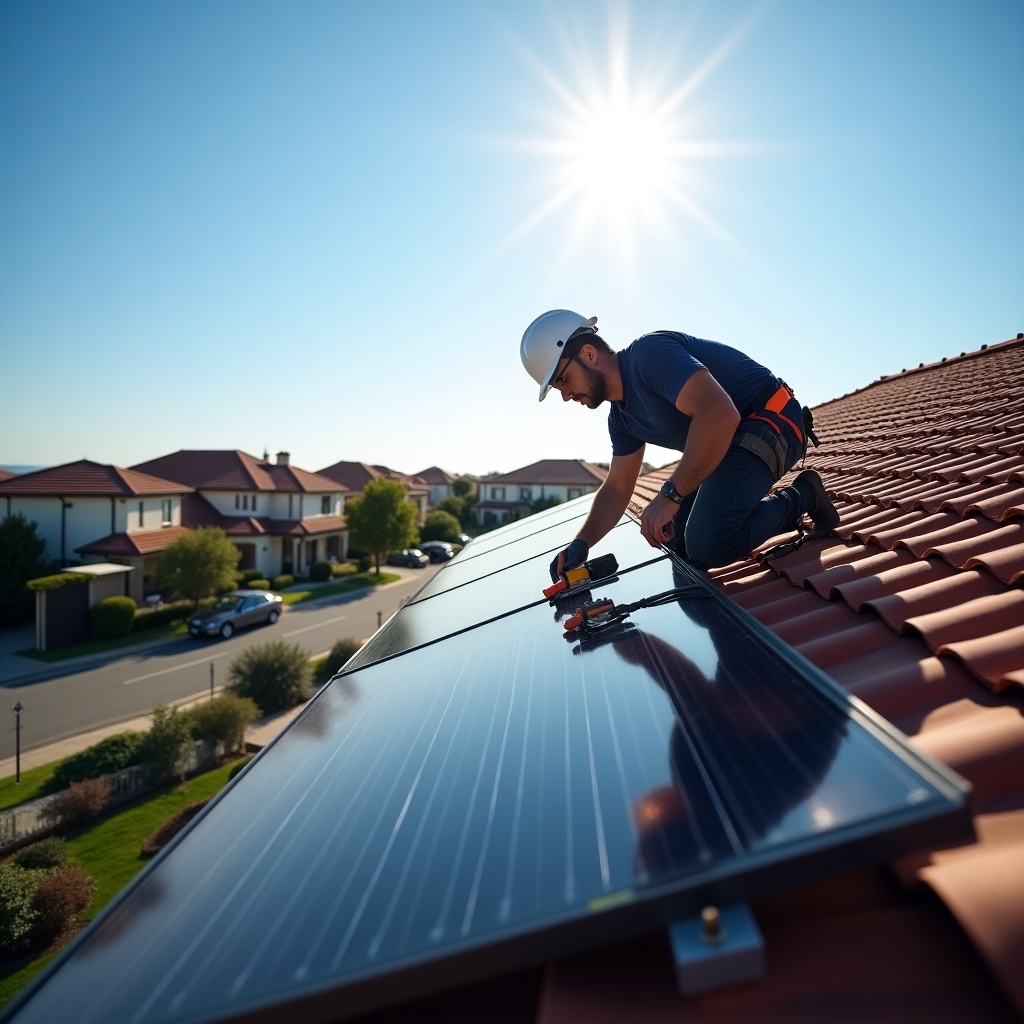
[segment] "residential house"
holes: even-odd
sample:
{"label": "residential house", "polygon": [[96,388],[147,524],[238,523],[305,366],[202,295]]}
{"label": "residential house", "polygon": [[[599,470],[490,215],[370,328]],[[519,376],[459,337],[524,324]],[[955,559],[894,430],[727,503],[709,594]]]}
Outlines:
{"label": "residential house", "polygon": [[446,471],[436,466],[432,466],[414,475],[414,479],[421,481],[428,486],[428,502],[430,506],[435,506],[443,499],[453,495],[452,485],[457,478]]}
{"label": "residential house", "polygon": [[239,568],[256,569],[269,580],[280,574],[305,573],[317,560],[346,559],[348,538],[344,514],[346,488],[337,482],[291,465],[289,452],[278,452],[275,464],[238,450],[182,450],[134,466],[137,471],[164,475],[193,489],[182,510],[184,527],[219,526],[243,553]]}
{"label": "residential house", "polygon": [[607,474],[607,469],[583,460],[558,460],[546,459],[505,474],[497,474],[481,478],[478,485],[479,500],[473,507],[478,523],[486,527],[506,523],[530,514],[532,503],[549,498],[564,502],[594,492],[603,482]]}
{"label": "residential house", "polygon": [[408,500],[417,507],[417,525],[423,525],[430,501],[430,489],[425,482],[416,477],[411,477],[381,465],[371,465],[359,462],[340,461],[318,471],[319,474],[344,486],[352,497],[360,496],[368,483],[374,480],[384,478],[397,480],[405,486]]}
{"label": "residential house", "polygon": [[139,470],[82,460],[13,477],[0,482],[0,498],[7,516],[20,513],[37,524],[39,535],[46,541],[47,557],[63,566],[80,561],[88,563],[107,562],[132,566],[136,571],[130,574],[128,594],[140,602],[155,589],[155,570],[159,553],[173,540],[187,531],[182,519],[182,503],[190,497],[192,489],[188,485]]}

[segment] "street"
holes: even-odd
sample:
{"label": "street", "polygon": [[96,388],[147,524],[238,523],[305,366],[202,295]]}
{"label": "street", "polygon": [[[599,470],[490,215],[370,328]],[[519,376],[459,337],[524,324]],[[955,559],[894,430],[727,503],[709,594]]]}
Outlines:
{"label": "street", "polygon": [[[401,580],[357,594],[341,595],[290,607],[276,624],[242,631],[229,640],[197,640],[185,635],[144,650],[133,649],[98,667],[77,670],[41,681],[15,682],[3,688],[11,702],[21,702],[21,748],[26,751],[64,738],[149,713],[156,704],[173,702],[210,691],[211,680],[218,689],[227,683],[229,664],[247,647],[275,640],[298,644],[312,656],[326,652],[341,638],[367,639],[442,566],[430,565],[421,570],[387,567],[387,571],[401,574]],[[0,759],[14,754],[14,729],[3,729]]]}

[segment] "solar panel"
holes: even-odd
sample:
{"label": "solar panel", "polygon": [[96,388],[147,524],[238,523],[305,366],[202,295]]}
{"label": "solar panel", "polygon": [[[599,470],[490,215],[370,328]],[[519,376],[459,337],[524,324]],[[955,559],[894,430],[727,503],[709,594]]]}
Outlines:
{"label": "solar panel", "polygon": [[777,643],[670,557],[631,566],[595,593],[621,604],[680,587],[689,591],[671,602],[642,609],[602,643],[563,637],[561,613],[536,597],[546,580],[547,551],[407,606],[386,627],[392,638],[373,658],[333,679],[298,718],[91,927],[5,1019],[24,1024],[62,1020],[72,1005],[78,1022],[332,1021],[423,992],[647,931],[710,902],[729,904],[810,878],[971,834],[965,787],[956,777],[920,757],[893,732]]}

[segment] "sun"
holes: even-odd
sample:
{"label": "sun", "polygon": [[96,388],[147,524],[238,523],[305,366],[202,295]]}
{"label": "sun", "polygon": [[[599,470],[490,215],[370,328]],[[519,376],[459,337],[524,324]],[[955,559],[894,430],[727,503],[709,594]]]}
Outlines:
{"label": "sun", "polygon": [[697,199],[700,163],[746,150],[745,146],[698,137],[696,127],[701,119],[694,115],[693,94],[751,28],[749,20],[737,26],[712,52],[696,62],[683,62],[678,55],[682,47],[669,47],[662,61],[639,60],[643,75],[632,72],[628,7],[611,7],[609,13],[604,66],[596,66],[592,47],[564,32],[566,51],[555,72],[524,49],[523,54],[557,101],[544,111],[551,133],[539,138],[520,140],[518,147],[541,157],[548,195],[506,238],[499,249],[514,244],[557,213],[563,218],[566,255],[599,239],[627,265],[634,264],[637,250],[644,239],[677,231],[681,219],[735,248],[736,244]]}

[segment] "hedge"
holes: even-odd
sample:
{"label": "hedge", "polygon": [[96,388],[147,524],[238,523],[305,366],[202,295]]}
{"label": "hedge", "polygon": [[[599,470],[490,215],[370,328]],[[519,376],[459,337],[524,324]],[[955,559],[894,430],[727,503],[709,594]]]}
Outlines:
{"label": "hedge", "polygon": [[[132,627],[132,632],[141,632],[146,630],[159,628],[187,618],[193,610],[193,604],[189,601],[178,601],[152,611],[144,610],[137,612]],[[210,603],[209,600],[200,603]]]}
{"label": "hedge", "polygon": [[66,572],[35,579],[26,582],[26,587],[33,591],[46,591],[60,588],[67,585],[74,585],[88,583],[91,577],[85,574],[70,572]]}
{"label": "hedge", "polygon": [[275,591],[280,591],[295,584],[295,580],[294,575],[288,574],[284,574],[278,576],[273,579],[269,588]]}
{"label": "hedge", "polygon": [[103,599],[90,607],[90,626],[92,638],[100,640],[113,639],[129,635],[132,629],[137,608],[136,602],[129,596],[112,596]]}
{"label": "hedge", "polygon": [[260,590],[266,591],[271,589],[270,581],[260,578],[249,580],[245,585],[245,589]]}
{"label": "hedge", "polygon": [[58,764],[47,783],[48,790],[65,789],[74,783],[108,774],[142,762],[141,752],[143,743],[147,735],[145,731],[127,730],[110,736],[71,756]]}

